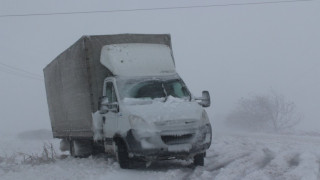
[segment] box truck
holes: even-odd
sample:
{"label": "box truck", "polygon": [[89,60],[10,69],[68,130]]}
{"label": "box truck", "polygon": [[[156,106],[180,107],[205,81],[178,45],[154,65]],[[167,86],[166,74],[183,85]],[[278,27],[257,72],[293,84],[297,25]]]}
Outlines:
{"label": "box truck", "polygon": [[204,108],[210,106],[210,96],[208,91],[202,91],[202,97],[197,98],[192,95],[183,80],[176,71],[172,48],[170,34],[120,34],[116,35],[102,35],[84,36],[63,52],[44,68],[44,75],[48,106],[53,135],[53,137],[61,139],[60,147],[61,151],[70,151],[71,156],[84,157],[101,152],[114,155],[122,168],[132,168],[135,162],[150,162],[158,160],[173,159],[193,160],[194,165],[203,165],[206,150],[211,146],[212,130],[207,113]]}

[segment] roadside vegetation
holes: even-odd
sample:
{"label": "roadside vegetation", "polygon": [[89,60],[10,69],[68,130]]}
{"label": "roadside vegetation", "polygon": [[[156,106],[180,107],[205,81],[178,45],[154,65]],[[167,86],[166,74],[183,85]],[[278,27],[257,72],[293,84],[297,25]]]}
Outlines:
{"label": "roadside vegetation", "polygon": [[259,132],[273,132],[277,133],[290,130],[296,126],[302,119],[302,115],[298,112],[296,106],[294,102],[286,99],[283,95],[276,93],[272,91],[269,95],[255,95],[240,99],[236,107],[232,112],[227,115],[226,122],[227,126],[244,130],[248,131]]}

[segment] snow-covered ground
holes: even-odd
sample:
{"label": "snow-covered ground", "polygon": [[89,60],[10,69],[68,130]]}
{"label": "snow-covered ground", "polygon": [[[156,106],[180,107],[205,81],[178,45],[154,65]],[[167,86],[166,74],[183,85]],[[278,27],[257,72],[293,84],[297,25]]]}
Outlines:
{"label": "snow-covered ground", "polygon": [[[96,180],[115,179],[128,179],[132,180],[139,179],[208,179],[226,180],[239,179],[261,180],[268,179],[286,179],[290,180],[301,179],[312,180],[320,179],[320,137],[314,136],[306,136],[284,135],[231,133],[215,133],[213,137],[213,142],[205,160],[205,166],[193,168],[190,164],[190,162],[178,161],[173,160],[153,163],[150,167],[131,170],[126,170],[120,169],[119,164],[112,159],[101,156],[90,157],[84,159],[72,158],[66,154],[64,155],[58,150],[59,140],[51,139],[49,131],[43,130],[28,132],[17,135],[13,134],[0,134],[0,179],[3,180],[21,179],[26,180],[43,179],[47,180],[52,179],[66,180],[67,179],[92,179]],[[62,156],[53,162],[44,162],[36,164],[28,163],[24,163],[23,157],[27,154],[36,156],[40,156],[43,151],[43,144],[52,144],[56,150],[57,154]]]}

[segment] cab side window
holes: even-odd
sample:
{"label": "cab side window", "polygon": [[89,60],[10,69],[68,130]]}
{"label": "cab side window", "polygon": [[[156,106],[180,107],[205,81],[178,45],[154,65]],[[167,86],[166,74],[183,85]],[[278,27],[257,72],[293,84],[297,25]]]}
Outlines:
{"label": "cab side window", "polygon": [[117,99],[114,87],[112,82],[107,82],[106,87],[106,96],[108,100],[109,103],[117,102]]}

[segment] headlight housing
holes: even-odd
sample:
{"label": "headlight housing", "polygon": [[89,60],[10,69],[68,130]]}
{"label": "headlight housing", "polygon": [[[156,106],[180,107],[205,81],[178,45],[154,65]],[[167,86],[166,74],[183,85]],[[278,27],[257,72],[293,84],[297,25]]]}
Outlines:
{"label": "headlight housing", "polygon": [[146,121],[142,118],[138,116],[134,115],[130,115],[129,117],[129,121],[133,130],[134,136],[139,139],[141,138],[152,137],[157,131],[154,125],[153,124]]}
{"label": "headlight housing", "polygon": [[200,120],[201,125],[204,125],[209,123],[209,119],[206,111],[204,110],[203,110]]}
{"label": "headlight housing", "polygon": [[129,121],[132,128],[135,129],[140,129],[145,127],[146,125],[147,127],[147,122],[142,118],[138,116],[134,115],[130,115],[129,117]]}

